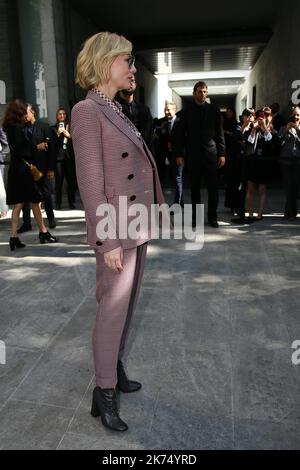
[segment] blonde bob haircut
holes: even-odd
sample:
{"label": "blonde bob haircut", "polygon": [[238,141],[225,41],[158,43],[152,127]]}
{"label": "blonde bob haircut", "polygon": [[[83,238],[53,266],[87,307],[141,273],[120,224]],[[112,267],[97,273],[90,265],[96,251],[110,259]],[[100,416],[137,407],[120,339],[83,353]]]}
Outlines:
{"label": "blonde bob haircut", "polygon": [[125,37],[115,33],[105,32],[100,32],[87,39],[77,58],[77,69],[76,82],[82,89],[89,90],[99,85],[102,85],[108,81],[110,76],[110,70],[113,63],[117,56],[125,54],[131,54],[132,50],[132,44]]}

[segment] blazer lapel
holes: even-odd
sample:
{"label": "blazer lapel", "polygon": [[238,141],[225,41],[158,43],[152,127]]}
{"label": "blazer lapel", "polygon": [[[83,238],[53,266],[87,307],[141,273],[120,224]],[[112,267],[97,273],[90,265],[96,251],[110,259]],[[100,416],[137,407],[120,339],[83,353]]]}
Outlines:
{"label": "blazer lapel", "polygon": [[97,102],[101,106],[101,110],[112,123],[122,132],[130,139],[141,149],[143,146],[143,141],[139,139],[133,131],[129,127],[123,118],[117,114],[115,110],[109,107],[101,97],[94,92],[90,91],[87,96],[87,97]]}

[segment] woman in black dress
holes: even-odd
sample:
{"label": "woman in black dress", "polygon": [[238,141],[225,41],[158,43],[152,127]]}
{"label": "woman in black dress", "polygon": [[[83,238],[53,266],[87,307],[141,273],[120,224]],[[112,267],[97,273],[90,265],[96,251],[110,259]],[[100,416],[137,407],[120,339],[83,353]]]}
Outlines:
{"label": "woman in black dress", "polygon": [[20,211],[22,210],[24,203],[32,203],[32,210],[37,224],[39,228],[39,235],[40,243],[52,242],[57,241],[47,230],[44,224],[40,206],[41,196],[37,189],[29,168],[25,161],[34,164],[34,155],[35,151],[45,150],[48,144],[46,142],[39,144],[34,150],[26,124],[28,111],[26,104],[20,100],[16,100],[8,104],[3,121],[3,127],[6,133],[11,155],[11,159],[8,172],[7,193],[7,205],[13,205],[11,236],[9,244],[12,251],[16,248],[24,248],[25,246],[18,237],[17,233]]}
{"label": "woman in black dress", "polygon": [[55,179],[56,205],[56,209],[60,211],[62,202],[62,192],[64,179],[66,179],[67,185],[68,205],[70,209],[75,209],[75,202],[76,180],[75,161],[68,116],[64,108],[57,109],[56,117],[57,121],[55,126],[53,128],[56,145],[56,156]]}
{"label": "woman in black dress", "polygon": [[[268,108],[264,108],[263,110],[256,113],[256,119],[252,126],[251,131],[248,136],[247,143],[247,152],[248,158],[246,170],[247,178],[247,190],[246,203],[249,214],[248,218],[249,222],[262,220],[266,200],[267,184],[270,179],[271,170],[270,169],[270,164],[266,157],[270,157],[274,156],[277,139],[276,138],[277,133],[273,128],[271,121],[271,110]],[[254,219],[253,200],[256,187],[258,187],[259,199],[259,204],[258,215]]]}

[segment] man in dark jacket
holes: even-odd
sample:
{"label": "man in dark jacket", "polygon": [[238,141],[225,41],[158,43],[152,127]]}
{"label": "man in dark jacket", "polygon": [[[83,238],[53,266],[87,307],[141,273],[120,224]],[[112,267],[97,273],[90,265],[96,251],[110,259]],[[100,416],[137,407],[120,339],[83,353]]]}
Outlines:
{"label": "man in dark jacket", "polygon": [[141,134],[151,152],[153,152],[153,118],[151,114],[150,110],[146,105],[136,102],[134,98],[134,94],[136,90],[137,86],[135,79],[131,79],[131,87],[127,90],[122,90],[119,95],[118,100],[122,106],[122,110],[125,115],[130,119]]}
{"label": "man in dark jacket", "polygon": [[174,126],[172,135],[173,148],[173,152],[177,165],[183,165],[187,159],[191,181],[191,191],[193,214],[193,226],[196,226],[196,206],[201,203],[200,194],[201,178],[205,176],[208,193],[208,223],[213,227],[218,228],[217,214],[218,198],[218,167],[223,167],[225,163],[225,143],[221,115],[219,110],[206,101],[208,94],[208,89],[205,82],[199,82],[195,84],[193,94],[194,100],[192,104],[181,111]]}
{"label": "man in dark jacket", "polygon": [[[53,137],[50,126],[46,123],[36,119],[36,114],[31,104],[28,104],[27,111],[27,136],[35,149],[34,156],[34,160],[37,167],[44,175],[41,179],[36,182],[38,188],[41,194],[48,220],[49,226],[51,228],[55,228],[56,226],[55,218],[53,209],[52,192],[52,181],[54,177],[55,153]],[[30,215],[30,204],[25,204],[23,208],[23,224],[17,232],[21,233],[32,230]]]}
{"label": "man in dark jacket", "polygon": [[183,200],[183,167],[175,164],[172,151],[172,134],[177,118],[176,114],[177,108],[176,103],[169,101],[165,101],[165,106],[164,110],[165,116],[162,118],[157,120],[154,129],[154,136],[155,158],[160,178],[163,183],[168,184],[166,177],[166,172],[167,168],[166,161],[171,170],[172,180],[171,184],[173,185],[174,180],[176,187],[175,192],[174,203],[180,204],[183,208],[184,203]]}
{"label": "man in dark jacket", "polygon": [[275,102],[271,105],[272,115],[273,115],[272,122],[273,127],[278,133],[282,127],[286,125],[286,121],[284,117],[279,113],[280,108],[279,103]]}

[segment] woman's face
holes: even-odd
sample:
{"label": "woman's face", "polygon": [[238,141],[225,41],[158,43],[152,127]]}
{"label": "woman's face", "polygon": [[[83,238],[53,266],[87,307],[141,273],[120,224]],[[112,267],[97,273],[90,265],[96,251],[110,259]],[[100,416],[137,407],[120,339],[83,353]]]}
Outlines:
{"label": "woman's face", "polygon": [[57,121],[60,122],[64,122],[66,119],[66,112],[63,110],[59,110],[57,114]]}
{"label": "woman's face", "polygon": [[297,125],[300,125],[300,108],[296,108],[293,113],[294,120]]}
{"label": "woman's face", "polygon": [[134,65],[134,58],[129,54],[124,54],[117,56],[113,63],[111,67],[110,74],[110,83],[116,87],[118,91],[131,88],[131,81],[133,80],[136,69]]}
{"label": "woman's face", "polygon": [[34,123],[35,121],[35,114],[30,105],[29,107],[28,105],[27,110],[27,115],[25,117],[25,122]]}

